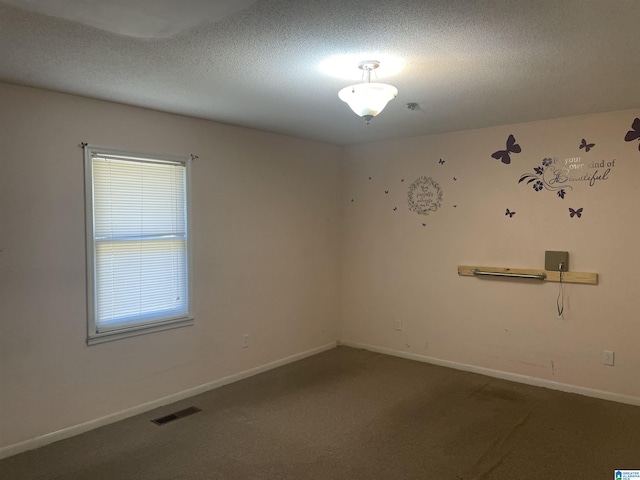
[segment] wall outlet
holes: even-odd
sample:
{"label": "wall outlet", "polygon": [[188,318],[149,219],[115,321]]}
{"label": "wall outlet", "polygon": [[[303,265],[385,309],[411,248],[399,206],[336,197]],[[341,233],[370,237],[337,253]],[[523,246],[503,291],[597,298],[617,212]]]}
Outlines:
{"label": "wall outlet", "polygon": [[395,322],[395,330],[398,331],[402,331],[402,320],[398,319],[396,319]]}
{"label": "wall outlet", "polygon": [[245,348],[249,347],[249,336],[250,335],[247,334],[243,335],[243,340],[242,347]]}
{"label": "wall outlet", "polygon": [[603,351],[603,357],[602,364],[610,366],[614,366],[614,352],[612,351],[605,351],[607,350]]}

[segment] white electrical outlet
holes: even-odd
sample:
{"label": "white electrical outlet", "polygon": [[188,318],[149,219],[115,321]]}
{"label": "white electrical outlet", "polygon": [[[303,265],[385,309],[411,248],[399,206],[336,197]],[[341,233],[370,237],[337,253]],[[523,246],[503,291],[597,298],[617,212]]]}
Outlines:
{"label": "white electrical outlet", "polygon": [[606,365],[610,366],[614,366],[614,352],[612,351],[605,351],[607,350],[603,351],[603,364]]}
{"label": "white electrical outlet", "polygon": [[396,319],[395,322],[395,330],[398,331],[402,331],[402,320],[398,319]]}
{"label": "white electrical outlet", "polygon": [[245,348],[249,347],[249,336],[250,335],[247,334],[243,335],[243,342],[242,347]]}

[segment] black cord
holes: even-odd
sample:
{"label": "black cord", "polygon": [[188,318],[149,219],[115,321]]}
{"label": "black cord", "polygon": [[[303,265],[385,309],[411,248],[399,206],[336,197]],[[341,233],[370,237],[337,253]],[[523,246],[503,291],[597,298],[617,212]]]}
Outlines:
{"label": "black cord", "polygon": [[561,262],[559,266],[560,267],[559,282],[559,291],[557,301],[558,316],[562,316],[564,308],[564,285],[562,281],[563,271],[563,265]]}

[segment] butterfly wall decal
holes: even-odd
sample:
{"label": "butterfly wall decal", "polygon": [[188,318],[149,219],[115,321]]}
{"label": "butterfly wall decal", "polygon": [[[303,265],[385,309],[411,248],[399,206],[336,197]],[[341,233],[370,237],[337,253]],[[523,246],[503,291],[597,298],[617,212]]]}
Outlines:
{"label": "butterfly wall decal", "polygon": [[[625,141],[630,142],[634,140],[640,140],[640,118],[635,118],[635,119],[632,124],[632,130],[630,130],[626,133],[625,137]],[[640,144],[639,142],[638,148],[640,151]]]}
{"label": "butterfly wall decal", "polygon": [[520,153],[521,149],[520,145],[516,143],[514,135],[510,134],[507,140],[505,150],[499,150],[495,152],[491,155],[493,158],[501,160],[505,164],[510,164],[511,160],[510,153]]}
{"label": "butterfly wall decal", "polygon": [[575,215],[576,216],[579,218],[581,218],[583,210],[583,208],[582,207],[575,210],[573,208],[569,207],[570,216],[572,219]]}
{"label": "butterfly wall decal", "polygon": [[510,218],[514,216],[516,212],[514,211],[510,211],[507,207],[505,214],[505,215],[510,217]]}
{"label": "butterfly wall decal", "polygon": [[591,148],[595,147],[595,143],[587,143],[585,139],[583,138],[579,147],[581,149],[585,148],[585,152],[589,152]]}
{"label": "butterfly wall decal", "polygon": [[393,211],[397,211],[397,207],[395,207],[394,206]]}
{"label": "butterfly wall decal", "polygon": [[440,165],[444,164],[446,162],[444,160],[440,159],[439,162]]}
{"label": "butterfly wall decal", "polygon": [[388,194],[389,192],[389,190],[385,190],[385,194]]}

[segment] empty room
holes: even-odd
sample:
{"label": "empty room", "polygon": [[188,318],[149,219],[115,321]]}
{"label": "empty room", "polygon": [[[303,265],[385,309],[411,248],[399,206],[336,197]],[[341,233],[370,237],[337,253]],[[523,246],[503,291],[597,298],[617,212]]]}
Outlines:
{"label": "empty room", "polygon": [[0,479],[128,480],[209,479],[438,479],[467,480],[568,478],[640,480],[640,126],[640,33],[638,0],[56,0],[0,0]]}

